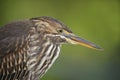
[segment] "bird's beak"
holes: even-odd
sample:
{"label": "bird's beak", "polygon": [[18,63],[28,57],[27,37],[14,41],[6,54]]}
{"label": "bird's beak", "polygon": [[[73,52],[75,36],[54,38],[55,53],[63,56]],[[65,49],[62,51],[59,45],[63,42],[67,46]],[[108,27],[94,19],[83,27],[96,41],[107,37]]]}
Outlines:
{"label": "bird's beak", "polygon": [[63,34],[65,38],[68,43],[77,44],[81,44],[79,45],[85,46],[89,48],[100,50],[102,50],[102,48],[93,43],[86,40],[77,36],[72,33],[66,33],[68,34]]}

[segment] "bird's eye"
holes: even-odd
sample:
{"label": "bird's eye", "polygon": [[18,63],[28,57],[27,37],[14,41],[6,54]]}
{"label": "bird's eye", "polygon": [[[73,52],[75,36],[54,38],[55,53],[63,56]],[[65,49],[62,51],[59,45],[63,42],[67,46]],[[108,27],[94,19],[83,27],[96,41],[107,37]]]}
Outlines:
{"label": "bird's eye", "polygon": [[62,33],[64,31],[61,29],[56,30],[59,32],[57,33]]}

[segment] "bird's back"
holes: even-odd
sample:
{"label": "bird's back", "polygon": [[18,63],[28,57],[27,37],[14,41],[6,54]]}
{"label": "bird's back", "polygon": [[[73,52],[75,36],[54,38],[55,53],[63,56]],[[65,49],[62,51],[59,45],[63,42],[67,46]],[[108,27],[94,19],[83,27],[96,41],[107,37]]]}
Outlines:
{"label": "bird's back", "polygon": [[10,23],[6,25],[5,26],[0,28],[0,80],[23,80],[24,77],[27,73],[26,59],[28,58],[26,58],[27,52],[27,45],[28,43],[27,38],[29,34],[30,27],[32,27],[32,25],[30,21],[26,20],[22,21],[18,21]]}

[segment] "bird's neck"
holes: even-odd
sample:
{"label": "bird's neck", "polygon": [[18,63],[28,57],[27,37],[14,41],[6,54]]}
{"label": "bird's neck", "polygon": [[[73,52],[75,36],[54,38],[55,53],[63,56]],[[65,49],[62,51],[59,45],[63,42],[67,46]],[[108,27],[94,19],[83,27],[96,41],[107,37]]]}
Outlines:
{"label": "bird's neck", "polygon": [[[47,39],[42,41],[42,40],[43,39],[42,37],[43,36],[40,36],[36,37],[38,36],[35,35],[31,36],[30,47],[29,61],[28,66],[29,66],[29,70],[31,71],[31,76],[32,74],[37,75],[32,78],[35,80],[35,78],[43,76],[44,74],[51,66],[57,58],[59,56],[60,48],[60,44],[55,44],[51,42]],[[42,39],[41,39],[37,39],[37,38],[41,38],[40,37],[42,38]],[[34,40],[33,38],[34,36]]]}

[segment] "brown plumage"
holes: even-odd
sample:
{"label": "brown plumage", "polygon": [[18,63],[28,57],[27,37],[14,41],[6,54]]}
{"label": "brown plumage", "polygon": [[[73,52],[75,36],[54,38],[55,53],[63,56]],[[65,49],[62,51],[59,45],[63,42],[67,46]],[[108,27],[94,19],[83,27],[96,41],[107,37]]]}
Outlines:
{"label": "brown plumage", "polygon": [[39,78],[41,78],[52,65],[59,55],[60,50],[60,46],[62,43],[66,43],[79,44],[86,46],[90,48],[98,49],[102,49],[101,48],[92,43],[89,42],[78,37],[74,35],[70,29],[62,23],[57,20],[53,18],[47,17],[40,17],[36,18],[33,18],[25,20],[17,21],[9,23],[4,26],[0,28],[0,80],[39,80]]}

